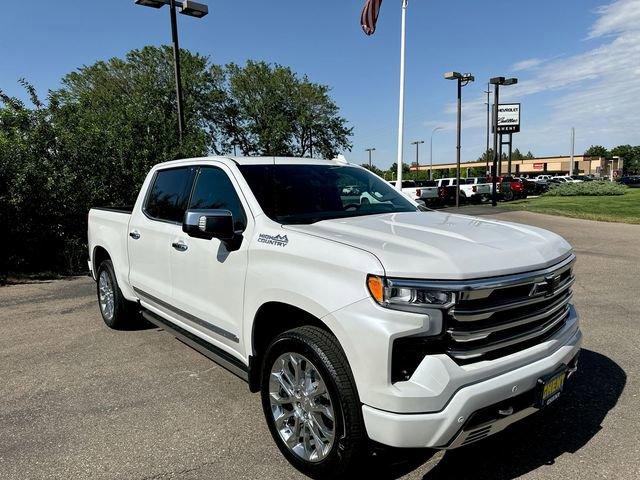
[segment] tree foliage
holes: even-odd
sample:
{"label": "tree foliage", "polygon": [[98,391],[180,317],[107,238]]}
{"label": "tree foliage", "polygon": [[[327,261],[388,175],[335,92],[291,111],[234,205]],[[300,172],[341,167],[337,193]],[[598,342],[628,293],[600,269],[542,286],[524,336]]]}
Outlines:
{"label": "tree foliage", "polygon": [[229,151],[235,144],[244,155],[318,156],[332,159],[340,152],[352,148],[349,139],[353,129],[346,127],[346,120],[339,116],[339,109],[329,96],[329,87],[310,82],[307,76],[300,78],[287,67],[270,65],[264,62],[248,62],[243,68],[233,63],[227,66],[223,75],[223,82],[226,95],[225,102],[217,119],[223,133],[220,144],[214,149],[220,152]]}
{"label": "tree foliage", "polygon": [[599,157],[603,157],[606,158],[610,157],[610,152],[604,147],[600,145],[591,145],[584,153],[585,156]]}
{"label": "tree foliage", "polygon": [[30,103],[8,96],[0,91],[0,222],[4,227],[5,253],[1,258],[0,271],[44,271],[72,272],[84,269],[87,212],[94,205],[132,205],[151,165],[172,159],[232,152],[234,144],[246,155],[311,155],[330,157],[350,147],[351,130],[330,97],[328,87],[316,84],[284,67],[249,61],[246,66],[212,64],[207,57],[183,50],[181,54],[185,107],[185,131],[183,141],[179,143],[172,50],[168,47],[146,47],[128,53],[123,59],[115,58],[83,67],[63,77],[60,88],[41,98],[27,81],[21,81]]}

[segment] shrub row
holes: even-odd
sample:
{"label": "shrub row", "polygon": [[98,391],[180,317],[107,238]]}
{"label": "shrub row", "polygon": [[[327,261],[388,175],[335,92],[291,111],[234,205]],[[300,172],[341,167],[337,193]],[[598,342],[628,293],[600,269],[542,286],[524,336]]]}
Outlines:
{"label": "shrub row", "polygon": [[629,187],[614,182],[604,181],[592,181],[594,182],[571,183],[566,183],[552,186],[549,191],[544,194],[546,196],[608,196],[623,195]]}

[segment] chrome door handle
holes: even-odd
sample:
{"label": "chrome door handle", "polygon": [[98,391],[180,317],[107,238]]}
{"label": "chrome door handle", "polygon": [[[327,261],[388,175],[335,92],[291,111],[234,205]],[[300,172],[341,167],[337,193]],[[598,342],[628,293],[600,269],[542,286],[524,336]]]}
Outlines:
{"label": "chrome door handle", "polygon": [[140,233],[136,230],[132,231],[129,234],[130,237],[137,240],[138,239],[141,237]]}
{"label": "chrome door handle", "polygon": [[188,249],[188,245],[181,241],[180,242],[176,242],[172,243],[172,247],[177,250],[180,251],[185,251]]}

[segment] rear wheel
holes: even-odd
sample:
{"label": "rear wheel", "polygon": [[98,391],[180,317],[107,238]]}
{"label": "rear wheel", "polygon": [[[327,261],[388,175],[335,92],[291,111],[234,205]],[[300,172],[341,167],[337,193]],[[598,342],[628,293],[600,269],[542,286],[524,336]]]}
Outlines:
{"label": "rear wheel", "polygon": [[271,433],[279,449],[291,464],[305,474],[314,478],[341,478],[356,469],[366,452],[367,440],[357,391],[345,356],[336,339],[329,333],[319,328],[307,326],[284,332],[273,341],[268,349],[263,367],[261,393],[264,413]]}
{"label": "rear wheel", "polygon": [[97,275],[97,293],[100,312],[106,325],[114,329],[123,329],[131,326],[136,318],[137,310],[137,303],[129,301],[124,297],[117,283],[114,269],[111,260],[104,260],[98,268]]}
{"label": "rear wheel", "polygon": [[514,194],[512,190],[510,189],[503,193],[503,200],[506,201],[512,201],[514,198]]}

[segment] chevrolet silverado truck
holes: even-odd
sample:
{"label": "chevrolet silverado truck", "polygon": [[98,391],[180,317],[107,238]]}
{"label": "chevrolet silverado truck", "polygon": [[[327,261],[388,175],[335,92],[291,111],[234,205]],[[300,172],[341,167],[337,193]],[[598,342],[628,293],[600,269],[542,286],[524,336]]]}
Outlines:
{"label": "chevrolet silverado truck", "polygon": [[[297,469],[314,478],[337,478],[347,474],[363,461],[372,446],[450,449],[466,446],[496,433],[556,400],[576,367],[582,336],[572,298],[574,254],[570,245],[556,234],[531,226],[419,209],[419,205],[367,170],[340,160],[210,157],[160,163],[151,169],[132,208],[95,208],[90,211],[88,229],[89,267],[96,282],[99,308],[104,322],[111,328],[128,328],[140,316],[168,331],[247,382],[250,392],[260,392],[266,423],[279,450]],[[354,186],[378,201],[366,202],[343,192]]]}

